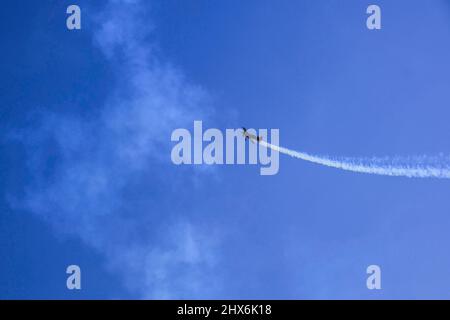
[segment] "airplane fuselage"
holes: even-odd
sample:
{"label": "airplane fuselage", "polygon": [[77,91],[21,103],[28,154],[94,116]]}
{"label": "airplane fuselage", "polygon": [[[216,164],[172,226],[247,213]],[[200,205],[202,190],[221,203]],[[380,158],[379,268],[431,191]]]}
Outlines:
{"label": "airplane fuselage", "polygon": [[255,135],[248,132],[246,128],[242,128],[243,130],[243,135],[247,141],[248,140],[255,142],[259,142],[263,139],[261,138],[263,137]]}

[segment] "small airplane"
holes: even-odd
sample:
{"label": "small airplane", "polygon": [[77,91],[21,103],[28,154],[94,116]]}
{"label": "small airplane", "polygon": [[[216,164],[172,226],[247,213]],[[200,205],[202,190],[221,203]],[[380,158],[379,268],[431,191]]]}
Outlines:
{"label": "small airplane", "polygon": [[243,132],[243,136],[244,136],[246,140],[249,140],[253,142],[253,143],[262,141],[262,136],[257,136],[246,131],[248,130],[244,127],[242,127]]}

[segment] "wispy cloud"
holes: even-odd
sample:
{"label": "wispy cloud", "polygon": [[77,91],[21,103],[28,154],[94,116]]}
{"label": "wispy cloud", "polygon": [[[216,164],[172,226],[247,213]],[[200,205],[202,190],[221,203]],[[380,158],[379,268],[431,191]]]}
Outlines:
{"label": "wispy cloud", "polygon": [[188,175],[177,173],[170,161],[170,133],[174,128],[191,124],[194,119],[207,119],[211,114],[206,93],[200,87],[190,84],[180,72],[161,58],[152,42],[152,29],[144,1],[110,1],[96,21],[98,27],[92,42],[104,55],[116,77],[107,101],[96,118],[91,120],[44,113],[39,126],[33,130],[33,140],[27,139],[26,145],[30,155],[30,168],[34,173],[33,184],[29,186],[22,202],[26,208],[39,215],[54,226],[56,231],[79,237],[88,245],[105,255],[112,270],[121,274],[128,287],[145,298],[190,298],[207,297],[215,287],[213,274],[217,259],[214,253],[218,238],[210,226],[203,226],[189,217],[189,211],[178,212],[172,204],[178,196],[172,185],[180,185],[186,188],[192,183],[195,167]]}

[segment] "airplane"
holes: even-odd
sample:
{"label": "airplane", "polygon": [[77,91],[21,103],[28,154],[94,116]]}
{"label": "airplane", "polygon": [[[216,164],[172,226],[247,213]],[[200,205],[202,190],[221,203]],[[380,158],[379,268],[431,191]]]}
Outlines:
{"label": "airplane", "polygon": [[244,127],[242,127],[243,132],[243,136],[244,136],[246,140],[249,140],[253,142],[253,143],[262,141],[262,136],[257,136],[246,131],[248,130]]}

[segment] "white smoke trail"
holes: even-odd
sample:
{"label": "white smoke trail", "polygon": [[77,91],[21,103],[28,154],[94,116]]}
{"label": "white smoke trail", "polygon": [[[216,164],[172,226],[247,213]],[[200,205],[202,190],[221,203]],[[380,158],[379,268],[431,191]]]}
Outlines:
{"label": "white smoke trail", "polygon": [[295,151],[268,143],[262,140],[260,144],[275,151],[300,159],[329,167],[355,172],[380,175],[393,176],[401,176],[413,178],[450,178],[450,159],[447,157],[431,157],[425,156],[419,157],[397,158],[350,158],[346,157],[338,158],[333,158],[326,156],[321,156],[311,155],[307,153]]}

